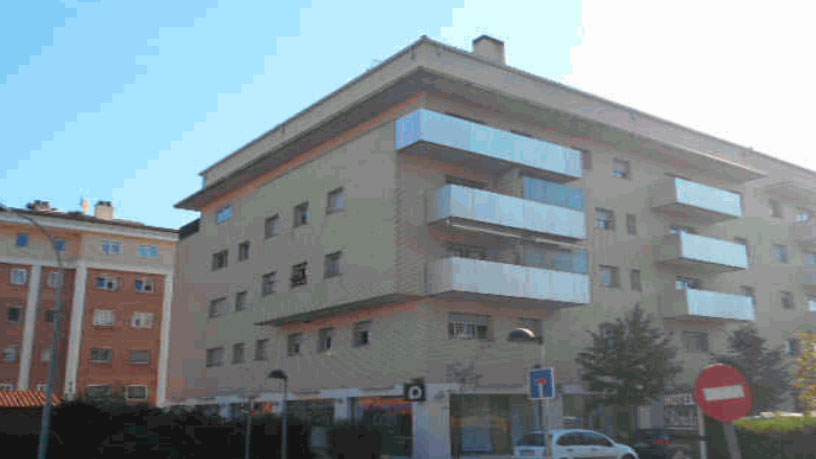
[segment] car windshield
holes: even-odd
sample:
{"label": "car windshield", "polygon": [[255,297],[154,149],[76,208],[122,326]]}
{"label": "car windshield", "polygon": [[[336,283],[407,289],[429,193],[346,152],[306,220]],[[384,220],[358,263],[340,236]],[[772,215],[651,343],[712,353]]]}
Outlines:
{"label": "car windshield", "polygon": [[541,431],[536,433],[529,433],[524,435],[517,443],[518,446],[545,446],[545,442],[544,435]]}

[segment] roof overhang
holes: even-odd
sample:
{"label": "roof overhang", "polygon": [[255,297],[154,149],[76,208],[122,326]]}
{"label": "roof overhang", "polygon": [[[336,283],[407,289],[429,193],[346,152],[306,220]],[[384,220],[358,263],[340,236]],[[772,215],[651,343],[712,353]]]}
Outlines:
{"label": "roof overhang", "polygon": [[783,200],[801,204],[807,206],[816,206],[816,186],[811,186],[798,183],[791,181],[784,181],[767,185],[761,189],[768,194],[777,197]]}

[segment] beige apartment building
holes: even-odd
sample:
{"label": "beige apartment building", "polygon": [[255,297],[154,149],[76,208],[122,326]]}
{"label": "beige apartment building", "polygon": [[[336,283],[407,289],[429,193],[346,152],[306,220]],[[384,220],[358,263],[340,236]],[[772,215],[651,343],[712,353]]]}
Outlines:
{"label": "beige apartment building", "polygon": [[[485,35],[475,40],[472,53],[452,48],[425,37],[202,172],[204,186],[176,206],[201,212],[201,219],[181,230],[173,307],[168,397],[170,403],[213,406],[228,414],[251,396],[280,410],[282,384],[266,376],[274,368],[289,374],[289,410],[322,426],[346,418],[368,423],[384,431],[386,454],[437,459],[452,454],[507,454],[518,437],[538,424],[527,394],[527,371],[541,364],[555,368],[558,395],[546,411],[549,425],[601,425],[598,416],[584,408],[588,395],[574,358],[590,343],[587,331],[620,317],[637,303],[675,338],[684,368],[676,387],[689,386],[732,328],[754,321],[771,345],[795,347],[795,332],[816,327],[816,219],[815,172],[506,66],[503,43]],[[527,327],[543,338],[543,346],[507,341],[509,331]],[[425,383],[426,400],[407,402],[402,389],[416,379]],[[662,401],[642,410],[643,425],[663,425]]]}
{"label": "beige apartment building", "polygon": [[[163,404],[166,391],[170,313],[178,231],[171,229],[154,227],[115,218],[113,205],[105,200],[97,203],[92,216],[87,211],[67,212],[51,208],[48,202],[34,201],[25,209],[0,212],[0,306],[2,310],[0,346],[4,352],[0,364],[0,388],[7,390],[46,390],[51,355],[59,287],[63,286],[63,320],[54,393],[63,398],[124,396],[127,401]],[[65,274],[61,275],[54,251],[47,237],[22,215],[34,220],[55,238]]]}

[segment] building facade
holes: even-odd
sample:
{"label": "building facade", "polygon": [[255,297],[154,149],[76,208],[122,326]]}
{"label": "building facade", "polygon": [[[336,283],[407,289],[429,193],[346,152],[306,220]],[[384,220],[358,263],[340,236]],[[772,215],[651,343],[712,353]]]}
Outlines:
{"label": "building facade", "polygon": [[[45,390],[50,363],[59,286],[63,286],[63,321],[54,391],[65,398],[123,396],[129,401],[160,403],[164,400],[169,332],[169,314],[173,285],[173,273],[178,235],[176,230],[146,226],[138,223],[115,219],[113,206],[108,202],[97,203],[93,217],[81,212],[61,212],[50,208],[47,202],[36,201],[26,209],[15,209],[16,213],[0,212],[0,300],[3,310],[3,332],[0,336],[3,358],[0,364],[0,381],[5,389]],[[54,251],[45,235],[18,214],[26,215],[44,227],[56,239],[64,270],[64,279],[58,268]]]}
{"label": "building facade", "polygon": [[[527,398],[527,371],[541,365],[555,367],[558,395],[545,412],[549,425],[598,425],[601,421],[585,407],[588,399],[574,356],[589,344],[588,332],[639,305],[675,337],[684,369],[676,385],[690,385],[733,328],[753,321],[772,345],[795,346],[795,332],[816,328],[816,247],[814,172],[506,66],[503,43],[486,36],[476,39],[471,53],[423,38],[203,172],[204,187],[177,205],[200,212],[201,218],[182,232],[177,263],[168,390],[170,403],[212,406],[227,415],[250,397],[279,405],[282,387],[266,375],[276,367],[288,373],[290,409],[319,425],[353,418],[381,429],[387,438],[385,452],[394,456],[445,457],[450,454],[505,454],[525,431],[536,427],[539,414]],[[541,345],[513,343],[505,337],[520,326],[543,338]],[[427,389],[425,401],[406,402],[403,387],[420,379]],[[661,425],[661,406],[644,409],[641,423]]]}

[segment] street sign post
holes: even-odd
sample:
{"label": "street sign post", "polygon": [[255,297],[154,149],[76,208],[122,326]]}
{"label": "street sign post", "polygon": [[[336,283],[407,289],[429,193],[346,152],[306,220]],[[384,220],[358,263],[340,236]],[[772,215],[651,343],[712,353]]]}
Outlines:
{"label": "street sign post", "polygon": [[695,400],[705,414],[717,420],[723,422],[728,446],[732,459],[740,459],[741,457],[735,431],[732,422],[747,415],[752,407],[752,391],[745,377],[737,370],[730,366],[722,364],[716,364],[708,367],[701,372],[697,379],[695,386]]}

